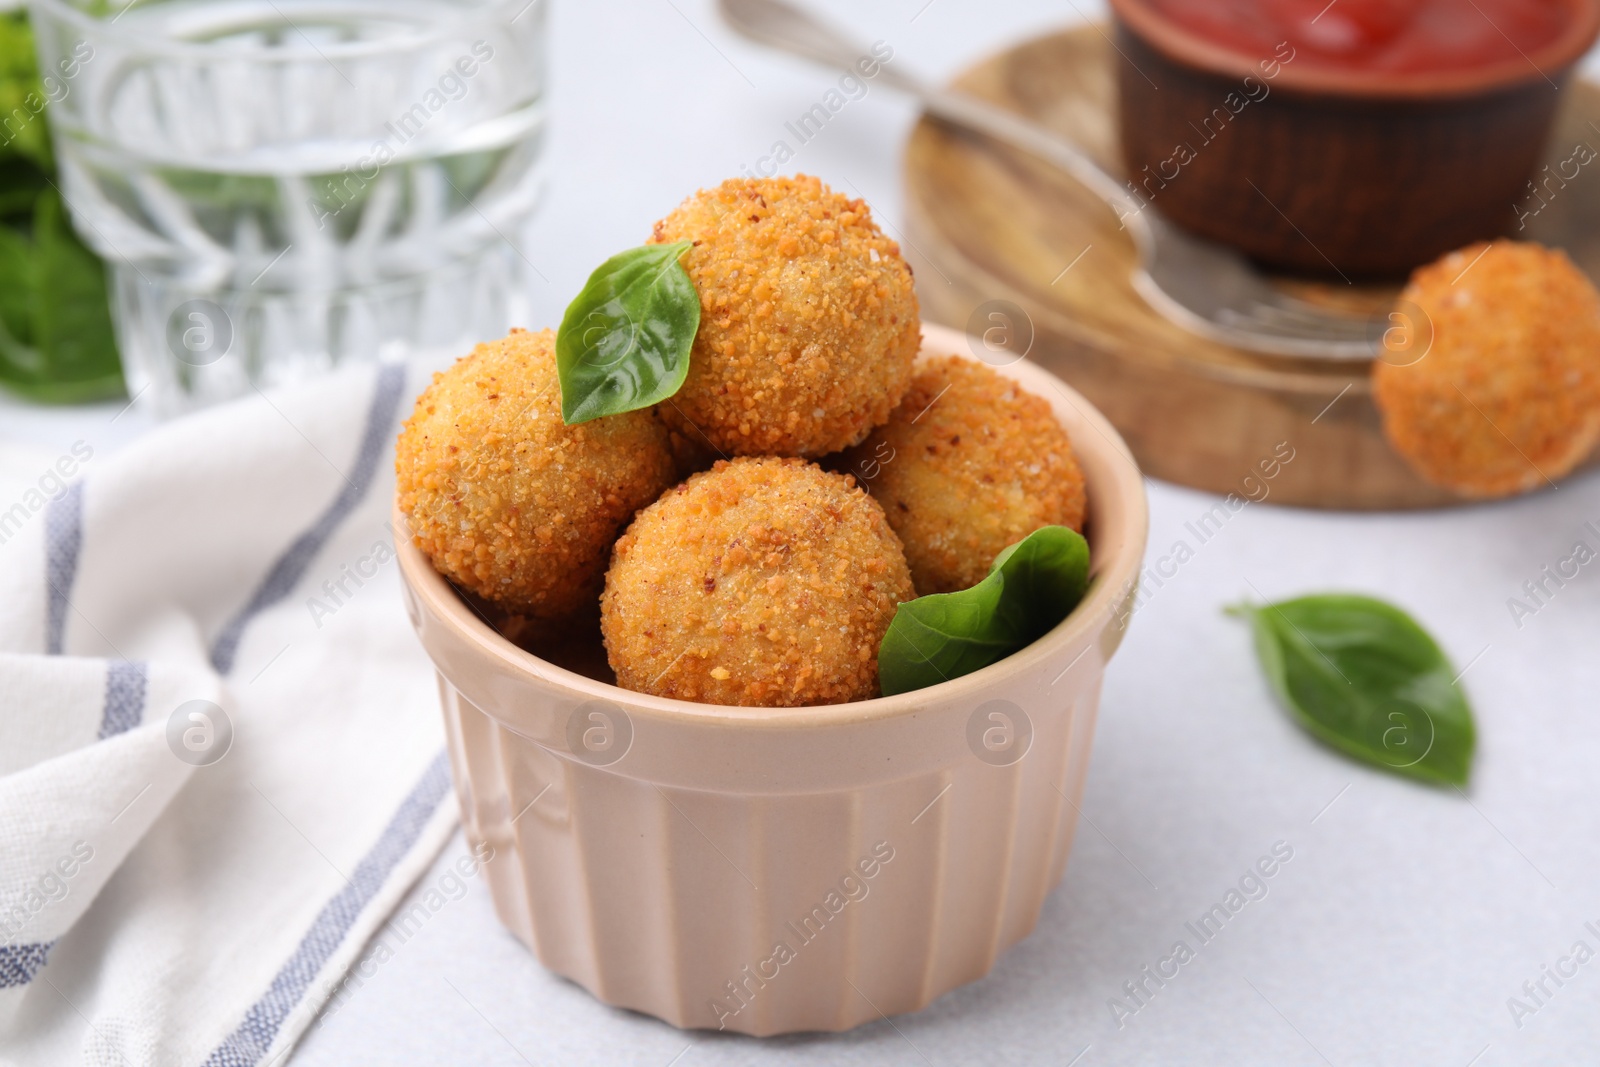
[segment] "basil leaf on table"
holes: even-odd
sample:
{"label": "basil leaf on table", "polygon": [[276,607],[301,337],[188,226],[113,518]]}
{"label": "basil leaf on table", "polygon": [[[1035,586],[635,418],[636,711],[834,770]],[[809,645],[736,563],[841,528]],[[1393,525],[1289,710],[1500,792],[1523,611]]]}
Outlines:
{"label": "basil leaf on table", "polygon": [[697,291],[678,258],[693,245],[682,241],[670,244],[641,246],[611,257],[592,273],[583,289],[566,310],[557,335],[556,350],[564,422],[569,425],[654,405],[677,392],[687,376],[691,346],[698,328],[701,308]]}
{"label": "basil leaf on table", "polygon": [[878,659],[881,690],[885,696],[919,689],[979,670],[1023,648],[1054,628],[1081,601],[1088,584],[1089,550],[1083,536],[1063,526],[1045,526],[997,555],[988,575],[976,585],[957,592],[924,596],[900,604],[881,644]]}
{"label": "basil leaf on table", "polygon": [[1424,781],[1462,786],[1468,780],[1475,741],[1474,719],[1449,661],[1429,634],[1404,611],[1374,598],[1346,593],[1303,597],[1260,607],[1244,604],[1228,611],[1249,618],[1260,663],[1278,697],[1313,736],[1357,760]]}

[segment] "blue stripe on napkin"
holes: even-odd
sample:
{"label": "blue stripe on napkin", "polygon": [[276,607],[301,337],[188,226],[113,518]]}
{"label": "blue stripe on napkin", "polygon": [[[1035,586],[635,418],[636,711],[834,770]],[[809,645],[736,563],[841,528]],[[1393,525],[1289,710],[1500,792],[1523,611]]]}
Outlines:
{"label": "blue stripe on napkin", "polygon": [[147,667],[143,662],[129,661],[111,661],[108,666],[101,724],[98,736],[101,740],[124,732],[140,724],[145,706],[147,689]]}
{"label": "blue stripe on napkin", "polygon": [[232,669],[243,632],[256,615],[288,596],[334,531],[369,491],[388,440],[405,381],[405,370],[401,364],[385,364],[380,368],[355,465],[339,495],[317,520],[290,545],[274,564],[247,604],[222,628],[211,649],[211,666],[224,675]]}
{"label": "blue stripe on napkin", "polygon": [[449,791],[450,783],[445,753],[440,751],[408,795],[371,851],[362,859],[349,883],[322,909],[295,952],[276,975],[265,995],[248,1011],[237,1029],[214,1050],[203,1067],[254,1067],[269,1048],[287,1016],[302,999],[313,980],[345,938],[353,924],[419,838],[425,826]]}
{"label": "blue stripe on napkin", "polygon": [[75,580],[82,540],[82,509],[83,485],[81,481],[72,484],[60,495],[52,499],[47,507],[45,521],[46,543],[47,613],[46,654],[57,655],[62,653],[64,631],[70,593]]}
{"label": "blue stripe on napkin", "polygon": [[0,989],[28,984],[45,965],[54,942],[46,943],[36,943],[21,945],[0,945]]}

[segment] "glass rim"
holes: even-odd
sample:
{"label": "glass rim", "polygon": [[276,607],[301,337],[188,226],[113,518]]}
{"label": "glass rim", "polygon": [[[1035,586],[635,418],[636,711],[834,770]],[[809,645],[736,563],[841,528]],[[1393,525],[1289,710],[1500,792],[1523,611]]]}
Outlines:
{"label": "glass rim", "polygon": [[[46,13],[54,20],[72,23],[88,32],[101,33],[114,32],[147,52],[275,63],[295,62],[312,59],[356,58],[404,53],[457,34],[459,23],[379,41],[359,41],[318,46],[302,36],[304,46],[266,51],[242,45],[192,41],[156,33],[142,32],[137,28],[114,28],[120,16],[140,4],[140,0],[132,0],[111,17],[91,15],[69,0],[27,0],[26,6],[30,13]],[[503,24],[508,27],[533,8],[546,6],[547,0],[477,0],[469,4],[460,4],[477,17],[491,18],[498,13],[516,10]],[[291,28],[298,29],[273,3],[272,8]]]}

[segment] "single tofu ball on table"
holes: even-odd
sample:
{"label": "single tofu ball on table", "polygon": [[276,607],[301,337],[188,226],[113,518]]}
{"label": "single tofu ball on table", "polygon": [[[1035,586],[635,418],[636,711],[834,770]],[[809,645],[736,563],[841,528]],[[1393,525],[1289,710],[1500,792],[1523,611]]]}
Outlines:
{"label": "single tofu ball on table", "polygon": [[920,343],[920,325],[911,272],[896,244],[878,229],[865,202],[835,194],[814,177],[734,180],[694,195],[656,225],[650,243],[695,242],[681,259],[700,296],[702,312],[684,387],[659,408],[668,425],[723,455],[760,454],[819,456],[852,445],[883,420],[905,392]]}
{"label": "single tofu ball on table", "polygon": [[403,428],[395,451],[399,504],[408,517],[415,542],[446,578],[509,611],[544,620],[561,620],[597,599],[613,542],[635,513],[676,481],[666,428],[648,411],[635,411],[568,427],[563,422],[552,331],[513,331],[505,339],[476,346],[473,352],[433,378]]}
{"label": "single tofu ball on table", "polygon": [[837,469],[853,474],[884,508],[889,522],[901,539],[919,595],[963,590],[984,579],[998,553],[1045,525],[1062,525],[1081,532],[1085,509],[1084,480],[1066,433],[1048,403],[982,363],[949,355],[920,362],[907,395],[882,427],[833,463]]}
{"label": "single tofu ball on table", "polygon": [[654,695],[715,704],[776,707],[843,703],[878,695],[877,650],[899,604],[915,595],[903,553],[878,504],[846,478],[795,458],[751,457],[718,462],[711,471],[698,474],[641,512],[616,545],[601,604],[601,625],[609,660],[622,687]]}
{"label": "single tofu ball on table", "polygon": [[1424,479],[1467,496],[1492,497],[1528,491],[1567,474],[1591,452],[1600,436],[1600,293],[1563,253],[1533,244],[1503,240],[1464,248],[1416,271],[1402,294],[1400,310],[1412,306],[1423,314],[1421,356],[1395,352],[1379,358],[1373,365],[1374,396],[1390,443]]}

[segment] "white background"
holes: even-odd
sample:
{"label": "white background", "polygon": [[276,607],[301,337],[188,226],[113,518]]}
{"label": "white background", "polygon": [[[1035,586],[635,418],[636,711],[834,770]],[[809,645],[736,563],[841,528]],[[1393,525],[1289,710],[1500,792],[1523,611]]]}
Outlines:
{"label": "white background", "polygon": [[[924,1013],[838,1035],[765,1040],[680,1032],[651,1019],[607,1008],[545,970],[497,922],[481,879],[444,906],[306,1039],[294,1062],[303,1066],[609,1063],[685,1067],[715,1064],[1437,1064],[1449,1067],[1600,1062],[1600,958],[1587,964],[1518,1029],[1506,1003],[1581,938],[1600,952],[1600,859],[1600,656],[1600,563],[1587,568],[1519,630],[1506,606],[1525,581],[1570,552],[1587,521],[1600,522],[1600,477],[1592,474],[1521,500],[1418,515],[1341,515],[1249,505],[1145,604],[1108,675],[1083,817],[1069,869],[1031,937],[1004,956],[988,978],[944,997]],[[720,28],[706,0],[557,0],[552,13],[553,107],[549,189],[527,254],[546,279],[532,295],[536,327],[552,324],[598,260],[641,239],[685,194],[751,166],[836,77],[745,45]],[[1375,593],[1412,610],[1455,659],[1478,717],[1480,746],[1472,786],[1464,793],[1415,785],[1347,762],[1312,743],[1269,699],[1243,625],[1220,611],[1256,589],[1271,598],[1333,588]],[[1088,3],[885,0],[864,12],[838,0],[823,6],[866,41],[887,40],[897,64],[943,78],[998,47],[1100,10]],[[850,104],[789,164],[867,199],[893,233],[900,227],[900,155],[915,109],[879,87]],[[1249,905],[1138,1014],[1118,1028],[1106,1003],[1186,932],[1278,840],[1295,849],[1263,900]],[[150,425],[137,408],[38,409],[0,398],[0,441],[39,447],[47,462],[82,437],[103,456]],[[1165,552],[1216,498],[1152,481],[1151,559]],[[458,838],[418,890],[433,889],[465,848]]]}

